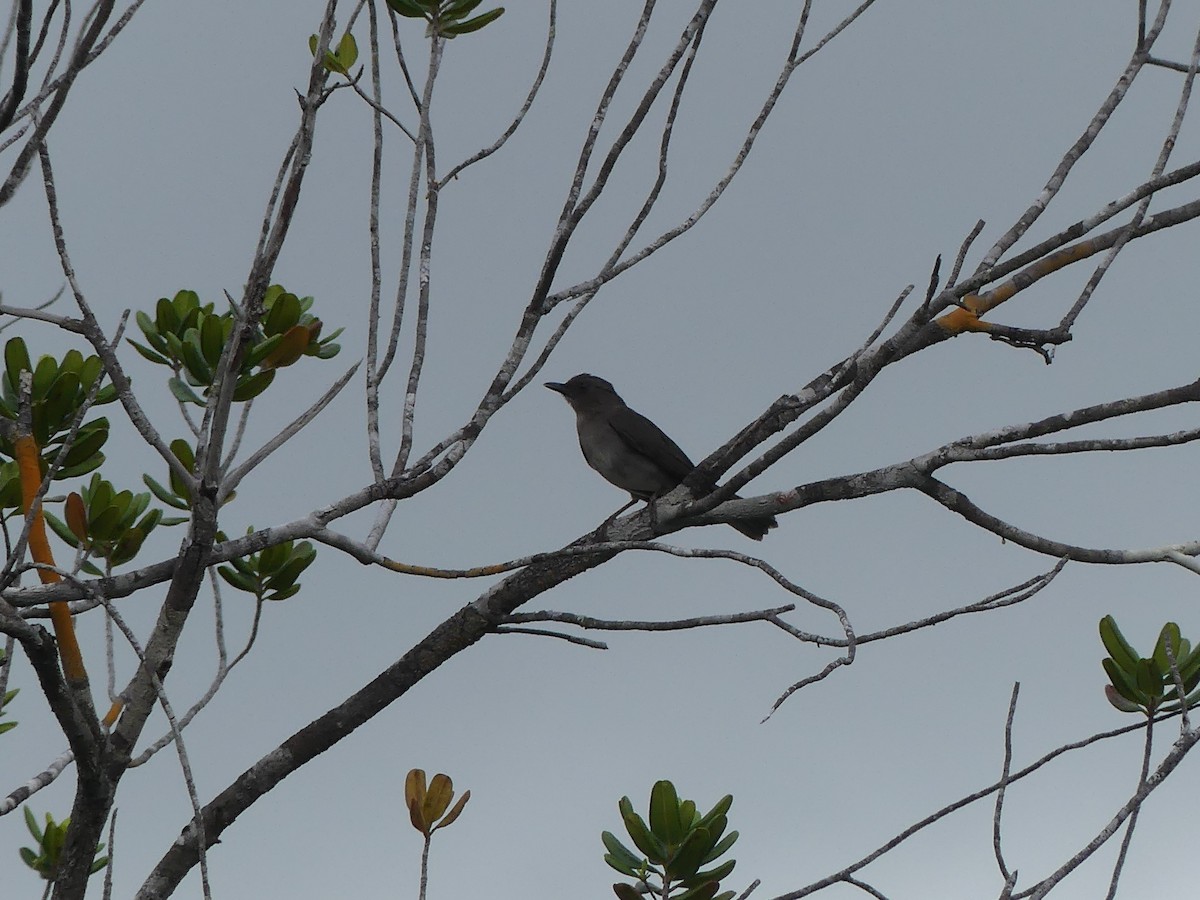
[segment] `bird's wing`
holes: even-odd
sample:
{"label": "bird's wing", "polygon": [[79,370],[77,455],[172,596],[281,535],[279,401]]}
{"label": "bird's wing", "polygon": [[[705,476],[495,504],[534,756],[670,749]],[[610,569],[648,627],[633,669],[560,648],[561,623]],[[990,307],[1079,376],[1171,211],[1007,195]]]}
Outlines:
{"label": "bird's wing", "polygon": [[626,406],[610,415],[610,423],[613,429],[631,449],[651,460],[678,483],[692,471],[694,465],[688,456],[675,442],[650,420]]}

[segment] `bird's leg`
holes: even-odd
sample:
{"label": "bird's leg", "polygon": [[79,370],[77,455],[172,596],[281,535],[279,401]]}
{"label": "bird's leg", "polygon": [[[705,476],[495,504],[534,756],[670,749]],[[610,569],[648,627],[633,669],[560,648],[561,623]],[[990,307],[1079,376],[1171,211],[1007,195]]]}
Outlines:
{"label": "bird's leg", "polygon": [[641,499],[633,495],[632,499],[612,514],[603,522],[601,527],[607,537],[607,530],[615,520],[619,516],[638,502]]}

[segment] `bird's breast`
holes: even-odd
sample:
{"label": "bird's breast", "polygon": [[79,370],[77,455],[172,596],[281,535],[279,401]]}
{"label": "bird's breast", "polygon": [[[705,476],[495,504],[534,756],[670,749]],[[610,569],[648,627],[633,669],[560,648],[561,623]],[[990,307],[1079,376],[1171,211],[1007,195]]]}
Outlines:
{"label": "bird's breast", "polygon": [[675,481],[650,459],[632,447],[607,424],[598,424],[586,417],[578,417],[577,427],[581,449],[588,464],[610,483],[643,499],[664,492],[675,486]]}

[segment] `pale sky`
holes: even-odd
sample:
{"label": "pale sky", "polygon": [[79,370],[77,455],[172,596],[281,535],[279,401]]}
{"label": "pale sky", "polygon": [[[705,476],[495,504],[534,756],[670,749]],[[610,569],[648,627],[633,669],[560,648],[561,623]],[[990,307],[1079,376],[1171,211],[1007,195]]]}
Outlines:
{"label": "pale sky", "polygon": [[[1029,603],[862,647],[856,663],[793,696],[767,724],[759,724],[780,692],[837,657],[761,623],[667,634],[589,633],[607,652],[527,635],[489,636],[254,805],[208,854],[215,898],[416,897],[420,840],[401,809],[406,771],[448,772],[473,797],[459,821],[433,840],[429,898],[607,896],[617,875],[602,862],[601,830],[621,831],[616,802],[625,793],[644,811],[651,784],[664,776],[703,808],[732,792],[738,868],[722,886],[769,899],[839,870],[932,811],[999,778],[1008,695],[1018,680],[1014,768],[1070,741],[1133,722],[1106,704],[1097,621],[1111,612],[1140,650],[1169,618],[1200,640],[1196,577],[1181,568],[1071,566]],[[1119,76],[1134,44],[1136,4],[1099,0],[879,3],[797,72],[730,191],[690,233],[605,287],[572,328],[536,382],[597,373],[700,460],[781,394],[793,392],[859,347],[906,284],[923,292],[936,255],[948,266],[977,219],[987,221],[966,268],[1026,209]],[[68,244],[84,291],[110,333],[124,308],[144,309],[186,287],[213,301],[240,294],[275,171],[292,133],[323,2],[147,2],[109,51],[84,72],[50,138]],[[961,436],[1195,379],[1197,225],[1190,223],[1127,248],[1052,363],[980,337],[958,337],[888,370],[845,415],[742,492],[753,495],[903,460]],[[442,193],[428,350],[416,420],[416,456],[468,417],[503,357],[539,271],[588,120],[640,10],[638,3],[563,3],[546,88],[513,140]],[[364,567],[323,546],[299,596],[265,609],[257,647],[185,735],[202,804],[290,734],[360,687],[493,581],[422,581]],[[754,552],[807,589],[842,604],[860,634],[976,601],[1050,569],[1054,562],[972,527],[918,494],[895,494],[791,512],[760,546],[723,527],[678,531],[669,542]],[[399,508],[379,551],[410,564],[464,568],[560,547],[597,526],[625,497],[584,465],[563,400],[534,383],[492,422],[453,476]],[[369,276],[366,238],[370,108],[346,89],[324,110],[297,220],[273,279],[316,302],[327,328],[346,326],[341,355],[326,364],[307,359],[255,414],[245,444],[255,448],[363,355]],[[996,516],[1061,541],[1123,549],[1195,539],[1192,447],[1165,450],[956,467],[946,477]],[[799,3],[719,4],[676,127],[670,180],[644,234],[654,235],[691,213],[726,169],[785,57]],[[1140,734],[1068,755],[1010,790],[1004,817],[1004,855],[1026,886],[1056,869],[1111,818],[1138,780]],[[779,606],[793,599],[760,574],[732,563],[629,553],[538,598],[532,606],[608,618],[669,619]],[[493,141],[521,104],[540,59],[547,4],[529,1],[448,47],[433,114],[441,170]],[[360,376],[272,465],[245,483],[221,520],[227,534],[296,518],[369,482]],[[1150,170],[1172,117],[1183,75],[1157,68],[1144,73],[1098,143],[1019,251],[1139,185]],[[997,897],[989,799],[926,831],[863,873],[891,899]],[[191,815],[176,756],[168,749],[120,785],[114,897],[130,897]],[[1165,896],[1192,884],[1182,809],[1200,785],[1191,759],[1144,808],[1118,896]],[[37,172],[0,213],[0,292],[6,305],[35,306],[62,286]],[[657,134],[637,140],[565,261],[556,288],[588,276],[602,263],[654,177]],[[22,658],[12,672],[18,728],[0,738],[0,795],[31,778],[66,747]],[[211,596],[203,592],[166,687],[179,708],[203,691],[214,667]],[[1002,309],[999,322],[1047,328],[1072,304],[1093,268],[1087,263],[1050,278]],[[393,293],[409,158],[391,133],[383,199],[385,298]],[[127,487],[166,473],[113,406],[107,477]],[[129,350],[123,357],[164,437],[184,435],[160,372]],[[12,896],[37,896],[42,887],[15,857],[28,838],[20,813],[0,818],[0,867]],[[1200,1],[1176,2],[1156,55],[1187,62],[1200,21]],[[654,71],[685,21],[685,7],[664,2],[630,83]],[[1117,845],[1114,840],[1053,896],[1103,897]],[[97,610],[78,623],[97,691],[103,691],[102,621]],[[145,635],[162,597],[161,587],[122,601],[122,613]],[[1095,433],[1148,433],[1192,427],[1181,409]],[[230,647],[244,642],[252,600],[223,592]],[[71,772],[30,800],[34,811],[68,814]],[[802,606],[788,620],[803,630],[839,635],[832,615]],[[817,1],[807,45],[855,6]],[[46,325],[17,324],[35,355],[64,345]],[[1171,167],[1196,159],[1197,127],[1185,122]],[[392,382],[385,439],[394,454],[403,389]],[[148,544],[145,563],[172,556],[179,533]],[[405,21],[403,33],[420,70],[420,27]],[[607,135],[633,105],[633,91],[618,95]],[[362,538],[372,519],[358,514],[338,526]],[[201,896],[196,869],[175,896]],[[1151,208],[1192,198],[1186,183]],[[817,896],[865,897],[847,886]]]}

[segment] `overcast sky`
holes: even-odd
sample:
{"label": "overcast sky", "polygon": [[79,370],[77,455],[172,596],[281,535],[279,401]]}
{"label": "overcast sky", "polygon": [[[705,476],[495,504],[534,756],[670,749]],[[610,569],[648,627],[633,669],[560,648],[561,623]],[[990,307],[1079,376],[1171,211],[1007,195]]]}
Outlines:
{"label": "overcast sky", "polygon": [[[214,897],[415,897],[421,841],[401,810],[404,774],[413,766],[447,773],[473,797],[461,819],[433,841],[430,898],[609,896],[600,831],[621,831],[615,803],[625,793],[643,810],[652,782],[665,776],[703,807],[732,792],[738,868],[726,886],[771,897],[837,871],[921,817],[999,777],[1008,697],[1019,680],[1013,766],[1024,765],[1063,743],[1131,722],[1105,703],[1096,621],[1111,612],[1140,649],[1168,618],[1199,639],[1195,576],[1178,567],[1071,567],[1030,603],[864,647],[854,665],[793,696],[767,724],[759,723],[781,691],[837,657],[762,624],[664,634],[611,633],[604,653],[537,636],[489,636],[255,805],[209,854]],[[937,254],[950,260],[978,218],[987,222],[967,269],[1031,202],[1125,67],[1135,36],[1135,3],[1106,0],[882,1],[799,70],[727,196],[689,234],[605,288],[563,340],[539,381],[597,373],[699,460],[759,412],[857,349],[907,283],[923,290]],[[241,292],[275,171],[293,133],[322,2],[147,2],[110,50],[82,76],[50,138],[67,238],[84,292],[110,332],[125,308],[144,309],[186,287],[213,301]],[[905,459],[957,437],[1195,379],[1197,229],[1193,223],[1131,245],[1111,271],[1053,363],[981,338],[959,337],[890,369],[843,417],[742,492],[763,493]],[[538,273],[587,124],[641,5],[564,2],[545,90],[504,151],[466,172],[442,194],[428,354],[416,422],[417,455],[468,417],[503,357]],[[186,735],[202,803],[279,742],[369,680],[489,583],[408,579],[360,566],[323,547],[297,598],[266,608],[256,650]],[[844,606],[860,634],[975,601],[1052,568],[1053,562],[971,527],[919,495],[895,494],[790,513],[760,546],[723,527],[677,532],[671,542],[758,552],[793,581]],[[596,526],[625,496],[586,467],[563,399],[534,384],[497,417],[451,478],[400,507],[379,550],[407,563],[467,567],[559,547]],[[324,109],[299,214],[274,279],[316,302],[327,328],[346,326],[343,354],[327,364],[305,359],[285,390],[258,407],[246,444],[256,446],[363,355],[369,280],[366,234],[371,122],[368,107],[344,90]],[[1144,548],[1196,538],[1193,448],[1009,463],[953,469],[949,479],[992,513],[1045,536],[1091,546]],[[798,3],[719,4],[676,128],[670,182],[645,234],[655,234],[691,213],[726,169],[786,56]],[[1084,845],[1126,800],[1137,780],[1142,738],[1132,735],[1066,757],[1010,791],[1004,825],[1006,859],[1028,886]],[[521,103],[540,60],[547,4],[529,1],[448,47],[434,113],[441,170],[493,141]],[[776,606],[791,600],[763,575],[730,563],[628,553],[538,599],[535,606],[611,618],[665,619]],[[228,534],[301,516],[369,482],[360,380],[271,466],[243,485],[221,522]],[[1182,75],[1158,68],[1143,73],[1106,133],[1020,250],[1137,186],[1150,170],[1175,108]],[[987,800],[917,837],[863,875],[892,899],[998,896]],[[191,814],[175,756],[167,750],[120,785],[114,897],[130,896]],[[1191,759],[1147,805],[1125,869],[1123,897],[1165,896],[1194,882],[1178,817],[1200,784]],[[34,306],[63,285],[36,176],[0,214],[0,290],[7,305]],[[565,261],[557,287],[595,272],[653,179],[657,136],[639,139]],[[16,730],[0,738],[1,793],[29,779],[66,747],[23,659],[14,668]],[[204,689],[213,667],[210,599],[199,604],[167,685],[178,708]],[[1054,276],[1004,308],[999,321],[1036,328],[1055,324],[1092,272],[1090,267]],[[114,411],[106,475],[123,487],[166,474]],[[385,263],[394,278],[409,158],[392,136],[384,192]],[[13,898],[41,891],[15,854],[28,840],[20,814],[0,819],[0,868]],[[125,353],[139,391],[165,437],[184,434],[158,370]],[[685,21],[679,4],[665,2],[630,82],[654,72]],[[1177,2],[1156,55],[1187,61],[1200,21],[1200,2]],[[1103,896],[1115,846],[1065,882],[1062,897]],[[1164,432],[1193,425],[1181,409],[1096,433]],[[103,685],[100,613],[79,623],[96,686]],[[122,602],[122,612],[146,634],[162,594],[160,588]],[[252,601],[225,591],[230,645],[244,641]],[[34,811],[68,814],[70,775],[32,798]],[[808,45],[855,5],[817,0]],[[839,633],[831,615],[804,607],[789,619],[805,631]],[[48,327],[19,323],[34,355],[64,346]],[[1185,123],[1172,165],[1196,159],[1197,127]],[[402,393],[393,386],[386,438],[394,452]],[[403,32],[419,62],[421,29],[406,21]],[[624,121],[637,93],[616,100],[612,122]],[[176,532],[153,544],[154,559],[172,555]],[[372,521],[360,514],[342,525],[362,537]],[[198,869],[176,896],[200,896]]]}

